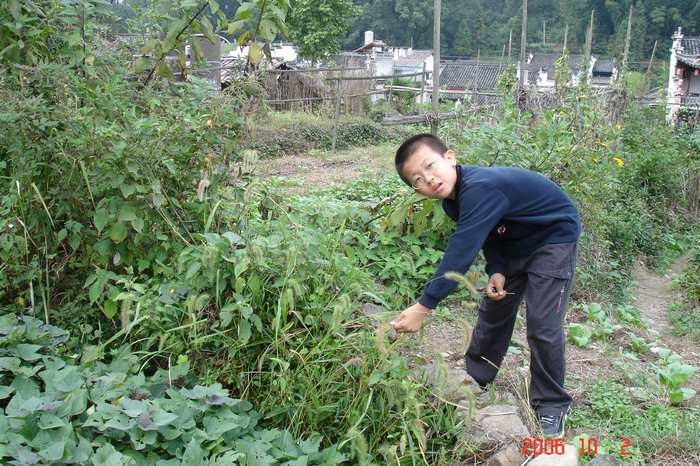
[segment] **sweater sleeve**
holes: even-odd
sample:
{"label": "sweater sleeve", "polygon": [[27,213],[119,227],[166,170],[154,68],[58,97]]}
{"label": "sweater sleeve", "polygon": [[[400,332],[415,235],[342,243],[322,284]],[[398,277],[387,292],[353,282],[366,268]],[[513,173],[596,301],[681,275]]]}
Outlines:
{"label": "sweater sleeve", "polygon": [[458,284],[454,281],[444,278],[444,274],[450,270],[462,274],[466,273],[487,238],[489,233],[507,212],[509,204],[507,197],[499,190],[487,184],[479,183],[468,187],[460,192],[459,203],[459,213],[456,229],[449,239],[447,247],[442,260],[432,279],[426,285],[423,293],[418,302],[429,308],[434,309],[438,303],[453,291]]}
{"label": "sweater sleeve", "polygon": [[505,275],[505,262],[497,245],[492,241],[486,241],[484,244],[483,249],[486,262],[485,270],[489,277],[497,272]]}

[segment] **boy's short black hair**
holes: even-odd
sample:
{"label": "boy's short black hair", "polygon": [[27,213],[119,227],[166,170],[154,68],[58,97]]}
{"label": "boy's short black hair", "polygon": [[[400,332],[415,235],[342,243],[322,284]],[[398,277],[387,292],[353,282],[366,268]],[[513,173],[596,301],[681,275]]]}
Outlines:
{"label": "boy's short black hair", "polygon": [[410,137],[401,144],[396,153],[395,160],[395,166],[399,175],[404,182],[410,186],[411,182],[403,175],[402,170],[404,165],[413,154],[423,145],[425,145],[439,154],[443,155],[448,151],[448,147],[437,137],[429,133],[422,133]]}

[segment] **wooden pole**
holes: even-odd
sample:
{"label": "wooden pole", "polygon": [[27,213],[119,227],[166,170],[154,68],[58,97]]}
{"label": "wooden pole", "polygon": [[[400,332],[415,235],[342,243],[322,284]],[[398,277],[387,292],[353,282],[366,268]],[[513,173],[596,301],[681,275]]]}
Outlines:
{"label": "wooden pole", "polygon": [[332,152],[334,155],[336,151],[337,133],[339,125],[341,104],[341,84],[343,75],[343,71],[341,69],[340,74],[340,79],[337,81],[336,94],[335,117],[332,138]]}
{"label": "wooden pole", "polygon": [[568,22],[565,26],[564,36],[563,45],[562,54],[565,54],[566,52],[567,47],[568,31]]}
{"label": "wooden pole", "polygon": [[650,72],[652,66],[653,58],[654,60],[655,51],[657,47],[658,40],[656,40],[654,44],[650,60],[646,71],[646,75],[648,75]]}
{"label": "wooden pole", "polygon": [[478,84],[479,69],[480,61],[480,49],[478,49],[477,54],[476,67],[472,83],[472,92],[470,100],[470,103],[473,104],[476,97]]}
{"label": "wooden pole", "polygon": [[646,71],[644,80],[646,89],[647,91],[649,88],[649,76],[653,61],[658,41],[657,39],[654,44],[650,60]]}
{"label": "wooden pole", "polygon": [[511,28],[509,32],[508,49],[508,62],[510,65],[511,59],[512,39],[512,30]]}
{"label": "wooden pole", "polygon": [[426,65],[424,61],[423,63],[423,67],[421,84],[420,97],[420,104],[422,105],[424,102],[424,96],[425,82],[427,78],[426,69]]}
{"label": "wooden pole", "polygon": [[526,34],[527,32],[527,0],[523,0],[522,11],[521,37],[519,67],[520,65],[519,82],[519,86],[521,89],[524,87],[525,65],[525,54],[527,42]]}
{"label": "wooden pole", "polygon": [[627,70],[628,61],[629,57],[629,52],[631,33],[632,16],[633,12],[633,7],[631,3],[629,10],[626,35],[625,42],[622,64],[622,69],[621,71],[623,75]]}
{"label": "wooden pole", "polygon": [[439,93],[440,53],[440,20],[441,0],[434,0],[434,26],[433,49],[433,77],[432,82],[433,86],[432,95],[432,106],[433,118],[431,121],[431,133],[436,136],[438,132]]}
{"label": "wooden pole", "polygon": [[502,67],[502,66],[505,54],[506,44],[504,43],[502,51],[499,62],[499,69],[498,67],[499,72],[499,74]]}
{"label": "wooden pole", "polygon": [[590,25],[588,29],[588,33],[586,39],[586,47],[583,66],[584,68],[584,72],[583,79],[584,83],[588,83],[588,77],[590,65],[592,44],[593,29],[594,15],[594,10],[591,10],[591,16]]}

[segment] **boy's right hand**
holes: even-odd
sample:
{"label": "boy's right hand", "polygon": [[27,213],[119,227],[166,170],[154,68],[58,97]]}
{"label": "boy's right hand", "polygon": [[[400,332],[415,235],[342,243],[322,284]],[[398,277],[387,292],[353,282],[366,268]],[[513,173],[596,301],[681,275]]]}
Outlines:
{"label": "boy's right hand", "polygon": [[506,296],[506,291],[504,290],[505,280],[505,275],[498,273],[494,273],[489,279],[486,288],[486,294],[490,299],[494,301],[498,301],[502,299]]}
{"label": "boy's right hand", "polygon": [[422,322],[425,317],[431,310],[431,309],[419,303],[416,303],[403,311],[400,315],[390,322],[390,324],[397,332],[416,332],[421,326]]}

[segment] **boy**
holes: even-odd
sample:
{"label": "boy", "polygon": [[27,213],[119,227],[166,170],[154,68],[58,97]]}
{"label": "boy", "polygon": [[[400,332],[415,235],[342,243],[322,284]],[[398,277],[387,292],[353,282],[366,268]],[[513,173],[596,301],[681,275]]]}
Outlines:
{"label": "boy", "polygon": [[530,401],[545,436],[563,437],[565,421],[571,398],[564,389],[565,365],[565,338],[563,324],[575,269],[575,258],[580,228],[578,213],[573,203],[558,185],[541,175],[521,168],[458,166],[454,153],[432,134],[420,134],[405,140],[396,152],[395,165],[400,177],[421,195],[442,200],[444,210],[456,223],[456,229],[449,239],[442,261],[417,303],[403,311],[391,324],[398,331],[415,332],[428,313],[457,286],[456,282],[443,278],[444,273],[450,271],[466,273],[479,251],[483,248],[489,280],[478,313],[478,318],[465,359],[467,373],[483,387],[494,380],[508,347],[521,300],[525,297],[527,302],[527,336],[531,354]]}

